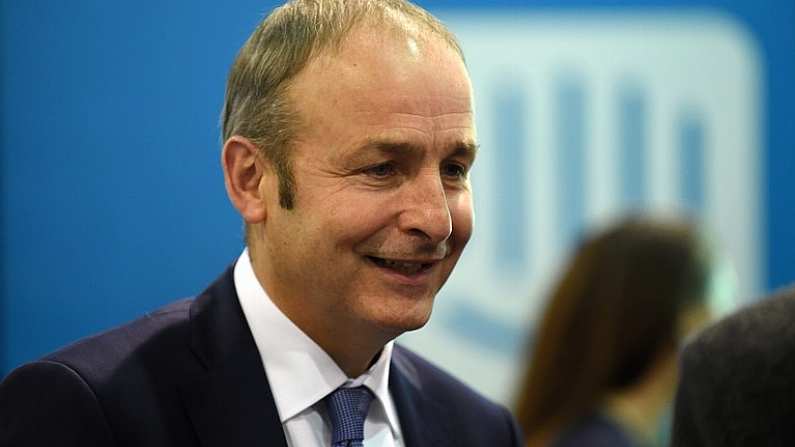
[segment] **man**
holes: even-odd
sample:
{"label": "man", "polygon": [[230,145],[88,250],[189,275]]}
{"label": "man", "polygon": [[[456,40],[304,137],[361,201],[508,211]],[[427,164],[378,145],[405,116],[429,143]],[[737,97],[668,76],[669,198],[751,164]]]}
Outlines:
{"label": "man", "polygon": [[241,50],[230,73],[223,119],[224,142],[222,161],[228,195],[246,223],[247,249],[227,272],[196,299],[177,302],[128,325],[82,341],[13,372],[0,387],[0,445],[244,446],[442,446],[519,445],[511,415],[392,341],[400,334],[423,326],[430,316],[434,297],[451,272],[472,232],[472,203],[468,173],[475,159],[476,146],[471,87],[459,47],[451,34],[428,13],[404,1],[297,0],[278,9],[262,22]]}
{"label": "man", "polygon": [[793,384],[795,372],[795,289],[789,289],[728,317],[705,331],[684,350],[681,379],[675,405],[672,445],[676,447],[727,446],[763,446],[770,447],[795,445],[795,388]]}

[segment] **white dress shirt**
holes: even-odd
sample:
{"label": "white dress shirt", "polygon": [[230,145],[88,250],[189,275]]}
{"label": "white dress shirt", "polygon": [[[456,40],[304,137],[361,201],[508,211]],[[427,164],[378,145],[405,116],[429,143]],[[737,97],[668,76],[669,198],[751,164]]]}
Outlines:
{"label": "white dress shirt", "polygon": [[255,276],[247,248],[239,258],[234,269],[234,283],[242,309],[260,355],[289,447],[329,447],[331,440],[331,426],[323,399],[340,386],[365,386],[375,395],[365,421],[364,434],[364,447],[404,447],[403,441],[395,407],[388,388],[389,371],[393,342],[386,344],[377,360],[367,372],[354,379],[348,378],[327,353],[280,311],[267,295]]}

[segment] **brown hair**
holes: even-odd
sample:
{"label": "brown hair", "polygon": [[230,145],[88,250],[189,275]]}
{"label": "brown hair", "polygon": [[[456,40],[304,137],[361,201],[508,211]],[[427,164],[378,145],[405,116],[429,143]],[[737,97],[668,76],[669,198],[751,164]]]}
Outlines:
{"label": "brown hair", "polygon": [[240,50],[229,72],[222,118],[222,134],[224,142],[236,134],[250,139],[273,165],[278,176],[280,205],[287,210],[294,206],[294,180],[288,152],[300,124],[300,118],[289,103],[287,93],[291,81],[313,57],[328,49],[338,49],[352,28],[366,20],[372,25],[385,25],[390,31],[409,33],[409,25],[419,25],[422,36],[433,35],[440,37],[464,58],[455,37],[441,23],[425,10],[404,0],[293,0],[276,9],[261,22]]}
{"label": "brown hair", "polygon": [[687,306],[704,302],[707,294],[709,267],[705,251],[693,226],[683,222],[663,222],[637,218],[630,218],[584,242],[578,249],[552,294],[532,348],[530,367],[523,379],[517,407],[517,420],[530,439],[552,435],[595,409],[607,393],[632,385],[644,375],[662,349],[676,349],[679,317]]}

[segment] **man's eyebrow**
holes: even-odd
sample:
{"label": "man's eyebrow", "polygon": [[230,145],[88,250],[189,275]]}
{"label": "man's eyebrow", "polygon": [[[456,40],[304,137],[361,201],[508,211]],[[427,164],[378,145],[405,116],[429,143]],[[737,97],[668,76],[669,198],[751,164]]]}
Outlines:
{"label": "man's eyebrow", "polygon": [[468,141],[463,141],[455,144],[451,156],[462,156],[474,160],[478,152],[480,145],[474,142]]}
{"label": "man's eyebrow", "polygon": [[370,150],[374,149],[384,154],[395,155],[418,154],[422,152],[422,148],[419,146],[404,142],[398,142],[386,140],[370,139],[362,149],[366,149]]}
{"label": "man's eyebrow", "polygon": [[[386,140],[371,139],[360,149],[365,150],[370,150],[374,149],[384,154],[397,155],[405,155],[418,154],[424,151],[422,147],[410,143],[402,142],[397,142]],[[471,141],[461,141],[450,144],[450,156],[461,156],[474,159],[479,149],[479,145]]]}

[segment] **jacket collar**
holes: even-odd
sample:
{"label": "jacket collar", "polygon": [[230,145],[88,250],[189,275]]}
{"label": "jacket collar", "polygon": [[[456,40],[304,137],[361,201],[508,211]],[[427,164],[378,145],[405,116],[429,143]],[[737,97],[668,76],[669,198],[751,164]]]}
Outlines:
{"label": "jacket collar", "polygon": [[234,285],[232,266],[192,303],[190,311],[191,338],[190,343],[191,349],[205,369],[204,373],[187,381],[180,389],[181,397],[202,446],[215,447],[262,445],[287,447],[284,434],[260,357],[239,304]]}
{"label": "jacket collar", "polygon": [[450,427],[446,409],[442,403],[431,399],[422,378],[417,370],[406,355],[402,347],[395,345],[392,357],[389,386],[399,417],[404,440],[404,445],[412,447],[437,447],[451,445],[453,432]]}

